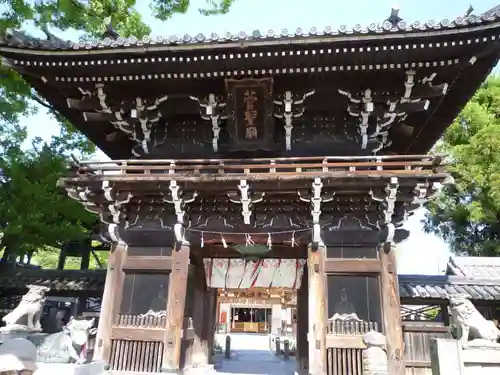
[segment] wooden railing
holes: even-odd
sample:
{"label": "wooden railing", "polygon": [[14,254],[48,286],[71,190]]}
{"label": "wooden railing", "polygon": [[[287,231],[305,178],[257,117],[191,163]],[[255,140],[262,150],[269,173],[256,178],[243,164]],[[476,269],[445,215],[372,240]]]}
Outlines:
{"label": "wooden railing", "polygon": [[333,321],[328,321],[327,328],[326,342],[327,352],[327,375],[362,375],[363,370],[362,363],[362,352],[366,347],[363,341],[363,335],[373,330],[378,331],[378,322],[355,321],[346,321],[337,320]]}
{"label": "wooden railing", "polygon": [[406,174],[431,174],[436,172],[436,168],[444,165],[442,156],[414,155],[403,155],[405,156],[314,157],[246,159],[197,159],[175,160],[119,160],[99,162],[82,162],[73,170],[80,177],[95,175],[105,175],[120,177],[126,176],[150,178],[152,174],[157,178],[171,179],[173,177],[187,179],[197,178],[201,175],[208,176],[234,178],[241,176],[249,177],[276,176],[294,178],[312,176],[321,177],[321,173],[330,175],[334,173],[349,174],[349,176],[391,173]]}
{"label": "wooden railing", "polygon": [[166,322],[166,316],[147,316],[127,314],[117,314],[114,326],[117,327],[145,328],[165,328]]}
{"label": "wooden railing", "polygon": [[161,371],[164,347],[164,342],[158,342],[139,340],[133,340],[115,339],[111,341],[111,347],[110,370],[115,371],[121,371],[147,373],[160,373]]}
{"label": "wooden railing", "polygon": [[327,328],[327,334],[338,335],[363,335],[371,331],[378,331],[378,322],[356,321],[347,321],[335,320],[333,321],[328,321]]}
{"label": "wooden railing", "polygon": [[[117,314],[111,332],[111,346],[110,369],[116,371],[123,371],[159,373],[161,369],[164,347],[164,342],[167,329],[166,324],[166,318],[165,314],[151,315],[121,314]],[[194,331],[193,322],[191,317],[185,317],[183,327],[184,331],[183,335],[184,345],[192,345],[185,343],[194,339]]]}

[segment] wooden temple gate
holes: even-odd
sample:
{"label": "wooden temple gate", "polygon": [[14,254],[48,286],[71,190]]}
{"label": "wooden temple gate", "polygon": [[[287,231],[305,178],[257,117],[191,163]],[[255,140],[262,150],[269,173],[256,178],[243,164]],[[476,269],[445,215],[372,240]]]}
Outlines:
{"label": "wooden temple gate", "polygon": [[[216,288],[228,287],[229,274],[223,274],[224,285],[207,285],[208,275],[219,271],[206,265],[208,259],[248,259],[250,278],[259,279],[253,265],[274,258],[276,264],[285,264],[286,259],[304,259],[306,264],[297,293],[298,337],[297,359],[302,371],[307,369],[314,374],[358,374],[361,368],[362,335],[372,329],[386,334],[391,366],[396,371],[404,371],[403,354],[403,338],[401,328],[399,302],[393,243],[406,235],[391,224],[375,228],[369,217],[390,210],[389,218],[401,221],[403,211],[398,211],[412,194],[415,180],[432,178],[438,181],[447,177],[440,170],[440,158],[416,157],[380,157],[375,161],[365,158],[343,161],[337,158],[320,160],[321,172],[303,172],[303,168],[315,168],[313,161],[264,160],[233,160],[230,168],[218,162],[182,161],[181,173],[177,172],[177,164],[139,161],[92,163],[81,163],[75,176],[64,180],[70,195],[80,198],[92,210],[89,191],[115,203],[103,207],[114,211],[113,205],[130,198],[124,190],[134,187],[133,202],[127,217],[128,228],[115,224],[107,226],[103,236],[116,241],[110,257],[97,343],[96,355],[109,363],[112,370],[157,372],[163,369],[170,371],[210,364],[216,320],[215,308]],[[168,214],[160,219],[162,226],[172,225],[172,230],[158,229],[162,236],[133,227],[131,223],[137,222],[133,207],[146,199],[155,185],[165,180],[172,192],[161,200],[172,203],[182,195],[188,203],[179,205],[194,218],[202,213],[202,206],[192,198],[197,195],[214,194],[244,174],[256,189],[267,184],[269,179],[285,179],[293,171],[294,179],[287,183],[299,191],[299,198],[306,201],[301,216],[313,215],[310,226],[286,228],[283,223],[293,219],[281,215],[278,205],[284,201],[283,185],[277,191],[269,188],[266,208],[277,211],[270,219],[276,226],[271,229],[247,228],[247,232],[229,227],[180,226],[175,221],[168,224]],[[214,164],[219,174],[227,167],[229,171],[215,188],[211,183],[194,184],[193,188],[179,193],[176,187],[183,181],[193,181],[192,175],[183,171],[210,170]],[[358,194],[367,194],[364,185],[371,186],[371,195],[383,203],[369,204],[364,217],[346,212],[339,218],[335,212]],[[356,181],[343,197],[340,189],[347,181],[341,170],[348,171],[348,179]],[[314,176],[331,171],[340,177],[322,179]],[[330,220],[318,226],[316,215],[318,211]],[[318,208],[314,200],[316,196],[321,200],[335,203]],[[136,246],[132,243],[149,241],[149,245]],[[435,191],[431,185],[421,196]],[[398,189],[403,192],[399,200],[396,193]],[[88,187],[72,188],[83,183]],[[211,217],[224,222],[225,218]],[[119,174],[108,174],[115,169]],[[335,189],[340,193],[333,197]]]}
{"label": "wooden temple gate", "polygon": [[71,166],[71,175],[60,182],[70,196],[101,217],[103,239],[112,244],[95,354],[116,371],[175,372],[210,363],[215,319],[215,291],[206,284],[205,258],[307,259],[307,265],[298,294],[298,369],[314,375],[359,374],[363,335],[367,330],[379,330],[386,336],[390,375],[404,374],[403,334],[400,322],[394,245],[409,235],[401,226],[409,214],[437,194],[448,177],[442,156],[425,156],[498,61],[500,14],[495,8],[478,16],[469,15],[449,21],[406,24],[395,9],[381,25],[347,28],[275,33],[262,33],[165,38],[116,38],[116,33],[106,33],[101,40],[78,43],[65,42],[49,33],[46,41],[13,30],[0,39],[1,64],[20,73],[52,107],[84,133],[113,160],[106,162],[78,162]]}

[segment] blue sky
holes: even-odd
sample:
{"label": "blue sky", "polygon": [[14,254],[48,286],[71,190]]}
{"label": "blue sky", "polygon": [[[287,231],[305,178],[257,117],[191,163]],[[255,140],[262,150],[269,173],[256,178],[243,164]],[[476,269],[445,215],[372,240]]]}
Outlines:
{"label": "blue sky", "polygon": [[[327,26],[337,27],[341,25],[354,26],[355,24],[368,25],[373,22],[381,22],[389,16],[392,7],[400,8],[400,15],[406,22],[451,19],[462,16],[470,4],[470,0],[409,0],[396,2],[384,0],[352,0],[348,1],[322,0],[295,1],[287,0],[237,0],[228,15],[204,17],[196,10],[205,5],[205,0],[191,0],[191,11],[184,15],[177,15],[167,22],[160,22],[153,19],[146,0],[138,0],[138,9],[152,29],[152,36],[165,36],[203,33],[208,36],[212,31],[222,35],[226,30],[235,33],[241,31],[250,32],[256,29],[263,31],[271,29],[277,32],[283,29],[294,30],[299,27],[306,30],[312,27],[323,28]],[[401,273],[423,273],[432,274],[440,272],[449,255],[448,247],[436,236],[423,233],[420,222],[425,212],[421,210],[408,220],[406,226],[412,233],[409,239],[398,246],[399,269]],[[28,128],[30,139],[37,136],[46,139],[59,130],[55,121],[40,110],[38,114],[24,120]],[[500,0],[479,0],[474,3],[475,14],[479,14],[497,5]],[[64,38],[75,40],[78,35],[72,31],[59,35]],[[33,34],[40,34],[39,30],[29,28],[28,31]],[[98,152],[96,159],[105,159],[104,153]]]}

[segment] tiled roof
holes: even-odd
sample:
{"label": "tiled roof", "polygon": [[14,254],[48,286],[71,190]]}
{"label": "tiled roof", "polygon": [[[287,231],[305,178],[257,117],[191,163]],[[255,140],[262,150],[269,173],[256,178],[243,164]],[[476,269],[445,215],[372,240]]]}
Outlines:
{"label": "tiled roof", "polygon": [[464,29],[472,27],[479,27],[500,21],[500,9],[495,7],[478,16],[470,15],[463,17],[458,17],[452,20],[446,19],[439,21],[431,20],[424,22],[414,22],[410,24],[403,20],[393,24],[387,20],[382,23],[372,23],[364,28],[360,23],[351,28],[343,24],[336,30],[330,26],[323,28],[314,27],[309,30],[304,30],[300,28],[293,30],[284,29],[280,31],[262,31],[256,30],[250,33],[241,32],[237,33],[228,33],[221,35],[214,33],[207,35],[200,33],[193,35],[186,34],[182,36],[177,35],[153,38],[147,35],[141,39],[134,37],[124,38],[120,37],[116,39],[109,38],[92,40],[75,43],[54,38],[47,40],[35,39],[18,32],[11,32],[3,44],[26,48],[64,50],[72,49],[77,50],[84,50],[108,48],[120,48],[170,45],[168,46],[211,44],[224,44],[238,42],[290,41],[292,39],[318,39],[326,42],[325,38],[331,38],[347,36],[357,36],[393,34],[426,33],[433,31],[444,31],[448,29]]}
{"label": "tiled roof", "polygon": [[461,295],[474,300],[496,300],[500,301],[500,279],[471,278],[460,276],[450,276],[446,275],[438,276],[412,275],[399,275],[399,289],[401,298],[410,299],[416,298],[425,299],[449,299],[450,296],[457,295]]}
{"label": "tiled roof", "polygon": [[7,289],[24,290],[27,285],[38,285],[50,287],[52,291],[58,292],[65,291],[72,291],[93,292],[102,293],[104,286],[106,274],[106,270],[50,270],[15,268],[17,269],[4,271],[0,274],[0,289]]}
{"label": "tiled roof", "polygon": [[470,277],[491,278],[500,278],[500,257],[455,257],[449,259],[448,266],[448,274]]}

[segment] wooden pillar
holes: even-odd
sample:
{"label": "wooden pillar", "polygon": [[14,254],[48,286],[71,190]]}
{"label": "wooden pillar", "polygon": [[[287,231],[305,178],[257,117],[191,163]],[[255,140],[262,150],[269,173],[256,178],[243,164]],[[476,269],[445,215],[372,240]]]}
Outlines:
{"label": "wooden pillar", "polygon": [[190,251],[189,244],[182,244],[180,249],[172,251],[172,261],[173,265],[169,281],[169,288],[167,304],[167,315],[162,372],[176,372],[180,370],[181,349],[183,332],[184,312],[186,299],[188,276]]}
{"label": "wooden pillar", "polygon": [[85,247],[81,252],[81,256],[80,269],[83,270],[88,270],[90,265],[90,256],[91,250],[90,252],[90,247]]}
{"label": "wooden pillar", "polygon": [[206,328],[208,324],[207,319],[207,309],[209,301],[207,297],[207,291],[203,266],[196,268],[194,277],[195,279],[195,286],[193,296],[186,296],[189,298],[193,298],[193,316],[192,316],[194,328],[194,336],[190,364],[193,366],[200,366],[207,365],[209,362],[208,351],[205,349],[208,343],[206,339]]}
{"label": "wooden pillar", "polygon": [[309,322],[308,337],[309,359],[309,375],[326,375],[326,336],[327,314],[326,291],[326,275],[324,269],[324,262],[326,250],[324,246],[319,246],[316,250],[309,246],[308,253],[308,314]]}
{"label": "wooden pillar", "polygon": [[206,345],[204,347],[208,359],[208,363],[213,363],[212,358],[215,340],[214,334],[215,335],[217,315],[216,313],[217,309],[217,289],[207,288],[205,295],[206,303],[206,312],[204,317],[205,323],[203,336],[206,341]]}
{"label": "wooden pillar", "polygon": [[308,374],[308,345],[307,341],[308,323],[308,270],[305,266],[301,282],[301,286],[297,292],[297,332],[297,375]]}
{"label": "wooden pillar", "polygon": [[58,261],[57,269],[59,270],[63,270],[65,265],[66,259],[66,251],[65,246],[62,246],[59,256]]}
{"label": "wooden pillar", "polygon": [[124,279],[123,266],[126,259],[127,251],[127,245],[121,241],[112,245],[109,257],[104,290],[101,303],[101,308],[99,318],[99,322],[96,340],[96,345],[94,353],[94,359],[103,361],[107,364],[109,364],[111,344],[111,331],[115,316],[119,309],[122,297]]}
{"label": "wooden pillar", "polygon": [[395,252],[395,245],[390,243],[385,243],[379,247],[379,251],[381,263],[381,275],[380,273],[384,331],[387,339],[387,349],[389,373],[392,375],[405,375],[404,354],[404,345],[401,318],[400,307],[399,287],[396,267]]}

